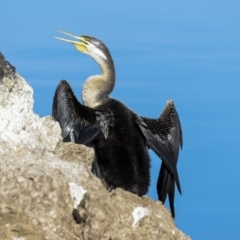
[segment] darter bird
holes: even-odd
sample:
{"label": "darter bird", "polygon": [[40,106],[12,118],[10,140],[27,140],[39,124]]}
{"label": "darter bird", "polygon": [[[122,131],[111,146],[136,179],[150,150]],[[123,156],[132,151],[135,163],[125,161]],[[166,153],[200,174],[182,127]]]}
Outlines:
{"label": "darter bird", "polygon": [[105,44],[101,41],[93,37],[85,36],[76,36],[66,32],[60,31],[61,32],[76,39],[76,40],[59,39],[73,44],[77,50],[90,56],[97,62],[101,69],[101,74],[90,76],[85,82],[82,89],[82,104],[78,101],[67,81],[62,80],[57,87],[53,101],[52,112],[53,118],[61,125],[63,140],[66,142],[70,141],[76,143],[94,147],[95,155],[92,165],[92,171],[97,177],[101,179],[109,191],[118,187],[131,192],[141,197],[147,193],[150,182],[150,158],[148,152],[148,148],[152,149],[162,161],[157,184],[158,199],[164,203],[168,195],[172,217],[174,218],[175,214],[174,206],[175,182],[180,193],[181,189],[177,169],[177,162],[180,148],[182,147],[182,133],[180,121],[175,107],[173,101],[168,100],[164,109],[159,118],[155,119],[146,118],[138,115],[118,100],[114,99],[109,96],[113,90],[115,83],[115,69],[113,60],[109,51]]}

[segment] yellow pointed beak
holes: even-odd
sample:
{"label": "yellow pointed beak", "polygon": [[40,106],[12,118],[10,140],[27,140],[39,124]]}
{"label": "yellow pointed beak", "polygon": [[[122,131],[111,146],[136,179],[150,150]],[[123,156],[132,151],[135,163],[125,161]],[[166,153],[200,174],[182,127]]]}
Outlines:
{"label": "yellow pointed beak", "polygon": [[88,39],[87,37],[79,36],[74,35],[66,32],[65,31],[57,30],[60,32],[67,35],[79,40],[80,41],[75,41],[62,38],[56,37],[55,38],[60,40],[63,41],[71,43],[75,46],[77,50],[84,53],[88,52],[87,47],[88,43]]}

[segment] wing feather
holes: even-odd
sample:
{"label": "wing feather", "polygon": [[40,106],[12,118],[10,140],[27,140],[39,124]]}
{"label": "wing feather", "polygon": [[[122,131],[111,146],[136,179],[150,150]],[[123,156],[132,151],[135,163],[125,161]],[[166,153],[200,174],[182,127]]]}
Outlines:
{"label": "wing feather", "polygon": [[174,203],[175,185],[175,181],[180,194],[181,192],[181,188],[177,170],[177,165],[179,150],[182,146],[183,140],[182,135],[182,131],[180,122],[177,111],[172,100],[168,100],[166,106],[161,115],[158,119],[151,119],[140,117],[141,120],[138,119],[137,122],[142,132],[146,138],[147,143],[148,147],[152,149],[163,161],[161,167],[159,174],[157,186],[158,197],[160,201],[165,202],[167,194],[169,198],[170,207],[173,218],[175,216]]}
{"label": "wing feather", "polygon": [[[62,131],[63,141],[67,142],[70,141],[75,142],[82,143],[80,139],[80,134],[79,133],[85,129],[90,125],[96,123],[96,115],[94,110],[83,105],[78,101],[73,92],[69,84],[64,80],[62,80],[57,87],[53,100],[52,111],[52,115],[54,120],[58,121],[61,127]],[[88,135],[89,139],[87,141],[93,137]]]}

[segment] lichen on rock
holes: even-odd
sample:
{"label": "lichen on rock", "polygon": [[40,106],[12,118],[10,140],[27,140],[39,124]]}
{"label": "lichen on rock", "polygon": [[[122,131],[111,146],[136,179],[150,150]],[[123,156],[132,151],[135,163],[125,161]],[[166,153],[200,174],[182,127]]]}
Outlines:
{"label": "lichen on rock", "polygon": [[33,90],[23,78],[16,71],[0,52],[0,200],[0,233],[1,239],[19,239],[23,240],[34,239],[140,239],[190,239],[183,233],[177,229],[169,212],[160,202],[156,202],[147,197],[140,197],[120,189],[116,189],[110,192],[106,190],[100,180],[91,174],[91,164],[94,154],[93,149],[71,143],[63,143],[59,125],[49,116],[41,118],[33,112]]}

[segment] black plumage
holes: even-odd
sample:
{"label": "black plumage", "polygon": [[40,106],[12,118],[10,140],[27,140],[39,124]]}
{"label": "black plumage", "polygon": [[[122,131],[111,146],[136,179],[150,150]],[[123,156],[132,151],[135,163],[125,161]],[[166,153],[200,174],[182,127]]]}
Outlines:
{"label": "black plumage", "polygon": [[89,55],[97,61],[102,70],[102,75],[90,77],[85,83],[83,87],[83,99],[84,105],[78,101],[68,83],[64,80],[60,82],[56,90],[53,101],[53,118],[60,124],[64,141],[69,141],[94,147],[95,151],[95,157],[93,161],[92,168],[93,173],[103,181],[109,190],[119,187],[141,196],[147,193],[150,182],[150,159],[148,153],[148,148],[150,148],[162,159],[162,163],[157,184],[158,199],[164,203],[168,194],[172,216],[175,217],[174,202],[175,182],[181,194],[181,189],[177,169],[177,164],[179,149],[182,145],[182,132],[178,114],[175,108],[173,101],[168,101],[164,111],[158,119],[151,119],[139,116],[122,103],[108,96],[113,89],[115,81],[115,71],[113,62],[110,54],[106,46],[99,40],[87,36],[79,37],[63,32],[80,40],[79,42],[62,39],[61,40],[73,43],[78,50]]}

